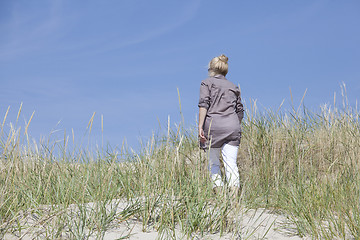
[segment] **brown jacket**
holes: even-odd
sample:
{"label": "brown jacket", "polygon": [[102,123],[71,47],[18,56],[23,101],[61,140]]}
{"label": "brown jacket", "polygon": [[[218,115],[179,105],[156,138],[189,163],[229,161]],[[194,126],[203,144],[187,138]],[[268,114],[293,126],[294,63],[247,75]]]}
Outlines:
{"label": "brown jacket", "polygon": [[207,78],[201,82],[200,91],[200,97],[198,106],[207,109],[207,112],[203,127],[205,136],[209,141],[212,147],[217,148],[221,147],[226,143],[236,146],[240,145],[241,131],[241,124],[244,114],[243,104],[241,102],[240,90],[236,85],[229,81],[222,75],[215,75],[217,76]]}

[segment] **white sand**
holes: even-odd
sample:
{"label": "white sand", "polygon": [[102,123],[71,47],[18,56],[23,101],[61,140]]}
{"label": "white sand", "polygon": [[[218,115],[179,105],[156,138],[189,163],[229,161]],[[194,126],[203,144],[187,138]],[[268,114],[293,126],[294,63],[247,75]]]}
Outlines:
{"label": "white sand", "polygon": [[[293,240],[300,239],[311,239],[309,238],[300,238],[299,236],[295,235],[294,226],[287,224],[286,218],[281,215],[274,214],[269,211],[264,209],[250,210],[243,209],[236,217],[239,221],[238,235],[234,235],[233,233],[223,234],[220,238],[220,233],[212,234],[207,234],[203,236],[199,235],[195,235],[191,236],[191,239],[271,239],[282,240],[289,239]],[[144,232],[141,222],[134,218],[119,222],[114,222],[105,233],[104,240],[127,239],[158,239],[162,237],[153,228],[149,227]],[[50,239],[46,235],[46,231],[47,231],[54,226],[50,218],[46,219],[46,216],[41,217],[34,214],[28,214],[21,219],[21,225],[25,227],[21,233],[10,233],[6,234],[4,239],[10,239],[8,240],[19,239],[29,240],[32,239]],[[119,200],[114,200],[113,203],[116,203],[117,207],[116,212],[120,212],[127,206],[126,202]],[[187,236],[184,236],[179,229],[175,229],[175,235],[176,239],[189,239]],[[73,214],[78,214],[77,206],[73,206],[69,208]],[[91,240],[100,239],[94,233],[90,238]],[[68,235],[64,233],[61,239],[68,239]],[[92,203],[86,205],[90,209],[95,205]],[[164,237],[161,239],[172,239],[169,237]],[[109,209],[111,209],[111,204],[109,204]]]}
{"label": "white sand", "polygon": [[[290,228],[295,226],[284,225],[287,219],[283,216],[273,214],[266,210],[262,209],[256,210],[249,210],[241,216],[241,222],[240,226],[242,235],[238,236],[233,234],[226,234],[220,237],[220,233],[214,234],[208,234],[204,236],[196,235],[198,236],[193,236],[193,239],[219,239],[223,240],[232,239],[269,239],[284,240],[288,239],[292,240],[303,239],[311,239],[309,238],[302,238],[296,235]],[[145,239],[154,240],[158,238],[158,233],[155,231],[142,232],[142,227],[140,223],[134,223],[133,228],[128,239]],[[109,240],[113,240],[117,239],[121,236],[126,236],[127,227],[123,226],[120,226],[107,232],[104,239]],[[188,239],[187,237],[182,235],[180,230],[176,229],[176,239]]]}

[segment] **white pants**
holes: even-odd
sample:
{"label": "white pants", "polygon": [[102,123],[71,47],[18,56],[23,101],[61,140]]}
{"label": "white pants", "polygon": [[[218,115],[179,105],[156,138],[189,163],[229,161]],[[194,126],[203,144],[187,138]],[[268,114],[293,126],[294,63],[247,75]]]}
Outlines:
{"label": "white pants", "polygon": [[238,168],[236,163],[238,148],[238,146],[233,146],[228,144],[224,144],[221,148],[210,148],[209,153],[209,169],[211,178],[213,181],[213,187],[222,186],[224,185],[221,177],[220,166],[220,151],[221,151],[223,159],[225,170],[226,181],[230,187],[234,186],[239,187],[240,185]]}

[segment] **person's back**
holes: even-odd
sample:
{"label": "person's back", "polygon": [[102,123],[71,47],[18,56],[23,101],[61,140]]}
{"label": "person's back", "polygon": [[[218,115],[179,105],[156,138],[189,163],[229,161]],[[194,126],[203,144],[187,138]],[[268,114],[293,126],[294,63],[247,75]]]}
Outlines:
{"label": "person's back", "polygon": [[231,187],[239,188],[240,183],[238,169],[236,163],[237,152],[241,136],[241,123],[243,116],[243,106],[241,102],[240,91],[237,86],[225,78],[228,71],[227,57],[223,55],[213,58],[209,64],[209,77],[201,82],[200,90],[199,109],[199,134],[201,145],[204,146],[208,145],[209,155],[209,169],[211,173],[211,177],[214,182],[214,188],[223,186],[220,174],[220,163],[219,161],[220,149],[222,152],[227,181]]}
{"label": "person's back", "polygon": [[[211,147],[221,147],[226,142],[236,141],[232,145],[238,145],[239,143],[241,131],[239,114],[237,114],[242,106],[240,100],[240,92],[236,85],[226,79],[224,75],[219,74],[205,79],[201,84],[200,99],[204,99],[204,105],[207,110],[204,127],[204,132],[207,137],[211,136]],[[210,136],[209,132],[213,133]]]}

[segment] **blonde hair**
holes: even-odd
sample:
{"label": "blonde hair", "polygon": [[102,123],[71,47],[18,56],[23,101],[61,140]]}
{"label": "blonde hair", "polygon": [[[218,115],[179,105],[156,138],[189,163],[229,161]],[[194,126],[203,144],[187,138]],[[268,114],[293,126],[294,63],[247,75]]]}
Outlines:
{"label": "blonde hair", "polygon": [[221,56],[215,57],[210,61],[208,70],[209,72],[209,76],[214,76],[218,74],[220,74],[226,76],[226,75],[228,72],[228,57],[226,57],[223,53]]}

